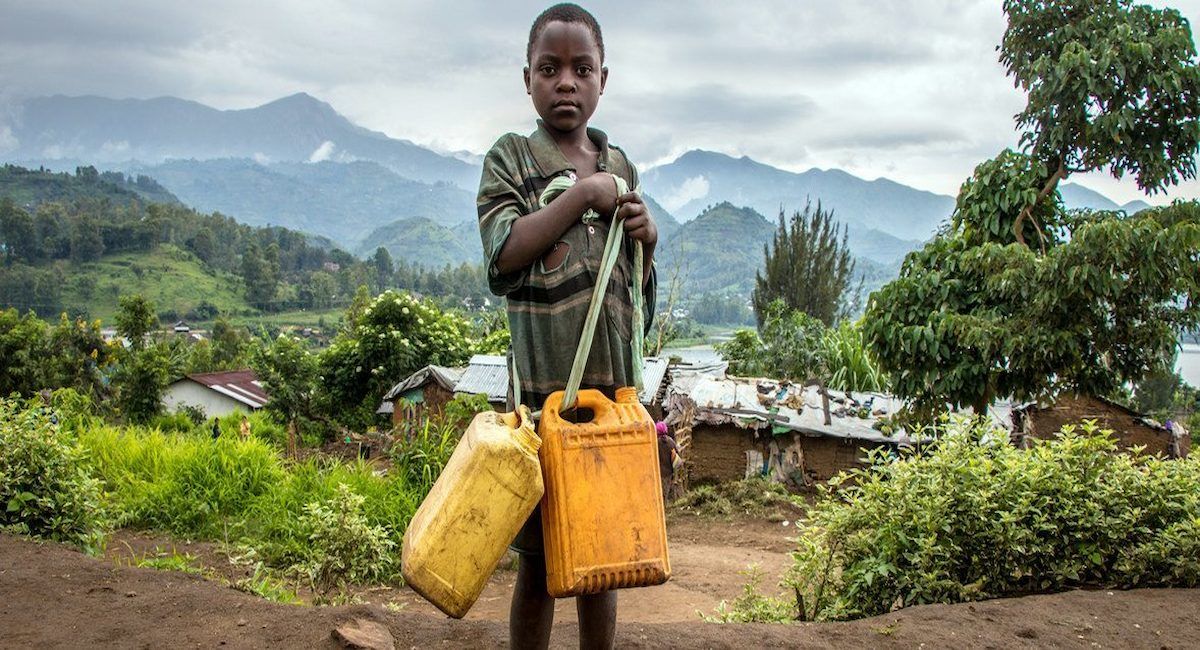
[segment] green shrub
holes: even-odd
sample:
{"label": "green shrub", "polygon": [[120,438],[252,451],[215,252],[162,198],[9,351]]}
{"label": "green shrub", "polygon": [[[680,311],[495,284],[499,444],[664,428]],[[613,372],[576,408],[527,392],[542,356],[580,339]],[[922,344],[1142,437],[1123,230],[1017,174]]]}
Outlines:
{"label": "green shrub", "polygon": [[1004,433],[957,420],[926,456],[909,456],[890,462],[876,453],[874,466],[843,475],[844,485],[834,480],[811,507],[785,584],[804,598],[806,618],[843,619],[882,614],[896,607],[927,603],[949,603],[1080,586],[1127,587],[1171,586],[1192,587],[1200,582],[1200,459],[1172,460],[1117,453],[1111,436],[1089,424],[1079,431],[1067,426],[1057,438],[1020,451],[1009,444]]}
{"label": "green shrub", "polygon": [[762,570],[757,564],[740,573],[747,577],[747,582],[743,587],[743,592],[731,603],[721,600],[712,616],[703,616],[704,621],[716,623],[739,623],[778,622],[796,619],[797,610],[794,600],[763,595],[759,591],[759,585],[762,579]]}
{"label": "green shrub", "polygon": [[84,452],[55,423],[49,410],[34,404],[27,405],[17,399],[0,399],[0,527],[10,531],[71,543],[93,553],[101,547],[105,522],[99,482],[87,475]]}
{"label": "green shrub", "polygon": [[307,504],[299,523],[302,529],[308,531],[308,542],[305,560],[297,567],[309,580],[315,592],[325,597],[335,590],[343,595],[349,584],[387,579],[395,573],[394,566],[398,561],[393,550],[397,545],[382,526],[371,525],[363,512],[364,497],[355,493],[345,484],[339,484],[331,500]]}

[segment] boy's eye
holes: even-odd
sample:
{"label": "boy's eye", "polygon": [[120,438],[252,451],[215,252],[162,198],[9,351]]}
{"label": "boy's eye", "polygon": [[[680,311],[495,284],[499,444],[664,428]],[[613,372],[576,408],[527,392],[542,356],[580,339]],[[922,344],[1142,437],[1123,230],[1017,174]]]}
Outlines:
{"label": "boy's eye", "polygon": [[544,65],[539,68],[540,72],[545,75],[551,75],[555,74],[556,69],[552,66],[548,65]]}
{"label": "boy's eye", "polygon": [[581,76],[586,76],[592,72],[591,66],[581,66],[577,69],[577,73]]}

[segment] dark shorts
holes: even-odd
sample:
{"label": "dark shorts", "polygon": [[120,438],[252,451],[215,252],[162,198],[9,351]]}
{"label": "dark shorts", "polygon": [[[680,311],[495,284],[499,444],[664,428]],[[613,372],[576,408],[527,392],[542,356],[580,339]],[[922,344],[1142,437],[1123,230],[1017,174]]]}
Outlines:
{"label": "dark shorts", "polygon": [[539,503],[531,514],[508,547],[519,555],[540,556],[544,555],[544,547],[542,525]]}

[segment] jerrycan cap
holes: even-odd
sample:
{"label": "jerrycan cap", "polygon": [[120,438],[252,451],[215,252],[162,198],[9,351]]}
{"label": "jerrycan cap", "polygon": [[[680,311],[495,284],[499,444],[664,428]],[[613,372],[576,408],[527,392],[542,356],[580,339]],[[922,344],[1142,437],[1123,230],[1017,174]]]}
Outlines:
{"label": "jerrycan cap", "polygon": [[535,429],[532,416],[528,407],[524,405],[519,405],[513,414],[516,421],[513,427],[514,437],[520,444],[536,455],[539,450],[542,442]]}

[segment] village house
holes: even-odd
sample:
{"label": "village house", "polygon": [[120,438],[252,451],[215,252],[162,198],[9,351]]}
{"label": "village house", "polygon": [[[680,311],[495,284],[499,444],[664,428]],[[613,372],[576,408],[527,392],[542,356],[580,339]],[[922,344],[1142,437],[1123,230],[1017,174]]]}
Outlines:
{"label": "village house", "polygon": [[1053,405],[1045,406],[1030,404],[1014,409],[1012,416],[1013,443],[1026,448],[1036,440],[1052,438],[1066,424],[1078,426],[1085,421],[1094,421],[1100,429],[1112,430],[1118,449],[1124,450],[1137,446],[1143,447],[1145,453],[1170,458],[1186,458],[1190,450],[1190,435],[1180,424],[1174,422],[1169,428],[1115,402],[1092,396],[1076,396],[1066,395],[1058,398]]}
{"label": "village house", "polygon": [[428,365],[414,373],[396,385],[385,395],[377,413],[392,415],[393,425],[398,427],[409,421],[425,416],[440,414],[446,403],[453,399],[456,385],[461,377],[463,370],[434,365]]}
{"label": "village house", "polygon": [[190,374],[170,384],[163,394],[163,406],[169,412],[178,412],[183,406],[199,407],[207,417],[221,417],[237,411],[247,413],[263,408],[270,399],[252,369],[241,369],[232,371]]}
{"label": "village house", "polygon": [[875,428],[881,417],[894,414],[904,403],[886,394],[826,391],[824,396],[816,386],[805,387],[769,379],[739,378],[685,371],[673,373],[665,400],[666,422],[672,427],[685,459],[684,469],[677,473],[677,483],[683,490],[692,485],[717,483],[763,475],[797,490],[828,480],[842,471],[864,466],[868,449],[883,449],[889,453],[915,444],[903,430],[890,435]]}

